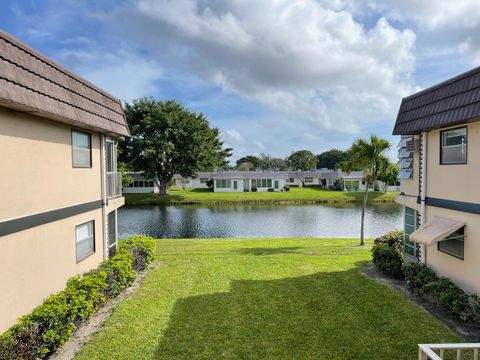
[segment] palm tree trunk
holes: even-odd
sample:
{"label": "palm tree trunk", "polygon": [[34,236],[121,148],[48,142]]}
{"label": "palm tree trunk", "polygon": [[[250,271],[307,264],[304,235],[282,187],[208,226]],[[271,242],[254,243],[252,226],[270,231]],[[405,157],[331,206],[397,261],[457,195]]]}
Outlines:
{"label": "palm tree trunk", "polygon": [[366,208],[367,204],[368,196],[369,185],[369,181],[366,182],[366,187],[364,195],[362,210],[361,219],[361,227],[360,242],[360,246],[364,246],[365,245],[364,238],[364,221]]}

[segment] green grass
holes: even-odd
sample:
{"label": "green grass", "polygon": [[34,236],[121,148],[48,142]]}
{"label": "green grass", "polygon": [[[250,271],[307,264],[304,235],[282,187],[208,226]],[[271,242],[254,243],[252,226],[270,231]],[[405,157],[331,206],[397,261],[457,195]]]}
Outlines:
{"label": "green grass", "polygon": [[360,268],[370,259],[369,248],[356,247],[357,240],[332,239],[192,239],[188,240],[159,240],[157,259],[163,264],[148,274],[140,288],[129,298],[119,304],[104,326],[84,347],[76,359],[330,359],[416,359],[418,343],[463,342],[461,338],[398,291],[363,275]]}
{"label": "green grass", "polygon": [[[233,193],[211,192],[206,189],[170,189],[167,196],[161,196],[157,194],[125,194],[125,200],[127,205],[141,205],[162,204],[166,205],[181,204],[228,204],[251,203],[341,203],[363,202],[363,192],[342,192],[326,190],[315,188],[293,188],[287,192],[238,192]],[[372,192],[368,194],[371,202],[394,202],[394,197],[399,194],[395,192],[384,193],[382,192]]]}

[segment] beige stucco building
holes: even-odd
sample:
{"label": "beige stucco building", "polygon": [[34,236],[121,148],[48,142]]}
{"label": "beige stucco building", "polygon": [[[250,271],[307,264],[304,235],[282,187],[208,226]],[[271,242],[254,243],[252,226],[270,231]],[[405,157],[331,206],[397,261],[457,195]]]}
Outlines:
{"label": "beige stucco building", "polygon": [[0,31],[0,140],[1,171],[0,230],[0,333],[15,323],[17,318],[29,312],[51,294],[63,289],[68,278],[93,268],[116,251],[117,238],[116,211],[123,203],[120,174],[116,173],[116,142],[119,137],[128,136],[129,132],[120,101],[72,73],[5,33]]}
{"label": "beige stucco building", "polygon": [[403,99],[393,133],[402,136],[399,148],[401,172],[401,193],[396,200],[405,207],[404,217],[405,233],[404,245],[407,259],[423,261],[441,276],[449,277],[465,290],[480,293],[480,191],[478,186],[480,175],[480,68],[475,69]]}

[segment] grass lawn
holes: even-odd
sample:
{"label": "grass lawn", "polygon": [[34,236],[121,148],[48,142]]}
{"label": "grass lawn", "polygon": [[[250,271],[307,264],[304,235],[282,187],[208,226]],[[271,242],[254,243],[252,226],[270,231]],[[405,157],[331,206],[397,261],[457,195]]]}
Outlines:
{"label": "grass lawn", "polygon": [[[149,194],[124,194],[126,203],[128,205],[173,204],[213,204],[246,203],[321,203],[344,202],[363,202],[363,192],[343,192],[326,190],[315,188],[292,188],[287,192],[249,192],[231,193],[211,192],[206,189],[171,189],[166,197],[151,193]],[[384,193],[382,192],[370,192],[369,197],[372,202],[393,202],[395,197],[399,193],[395,192]]]}
{"label": "grass lawn", "polygon": [[158,258],[163,264],[148,274],[139,290],[119,305],[104,326],[85,346],[76,359],[343,359],[416,359],[418,343],[461,342],[461,338],[395,289],[380,284],[361,274],[360,267],[370,259],[369,248],[356,247],[357,240],[327,239],[192,239],[188,240],[162,240],[158,242]]}

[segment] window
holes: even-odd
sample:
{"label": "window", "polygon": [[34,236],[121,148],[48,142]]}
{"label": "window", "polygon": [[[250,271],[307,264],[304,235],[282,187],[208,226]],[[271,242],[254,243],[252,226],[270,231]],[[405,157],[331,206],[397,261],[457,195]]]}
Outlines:
{"label": "window", "polygon": [[438,243],[437,247],[438,251],[440,251],[448,254],[463,260],[464,258],[464,227],[463,227],[450,235],[443,240]]}
{"label": "window", "polygon": [[231,180],[223,179],[217,179],[216,182],[216,188],[231,188]]}
{"label": "window", "polygon": [[467,164],[467,127],[454,129],[441,132],[441,164]]}
{"label": "window", "polygon": [[305,177],[305,183],[313,183],[313,177]]}
{"label": "window", "polygon": [[90,134],[72,130],[72,161],[73,167],[86,168],[91,167],[91,136]]}
{"label": "window", "polygon": [[200,178],[200,182],[201,184],[205,184],[210,180],[207,178]]}
{"label": "window", "polygon": [[233,187],[236,191],[237,189],[237,181],[233,181]]}
{"label": "window", "polygon": [[92,221],[76,226],[76,258],[77,262],[82,260],[91,254],[95,252],[95,247],[94,224],[93,219]]}
{"label": "window", "polygon": [[404,249],[405,253],[410,255],[414,257],[416,256],[416,248],[415,243],[411,242],[409,239],[410,234],[414,232],[416,227],[415,210],[411,208],[405,207],[404,222]]}
{"label": "window", "polygon": [[289,178],[288,181],[290,183],[294,183],[294,178]]}
{"label": "window", "polygon": [[152,180],[150,180],[148,181],[149,185],[147,186],[151,187],[154,187],[154,181]]}

